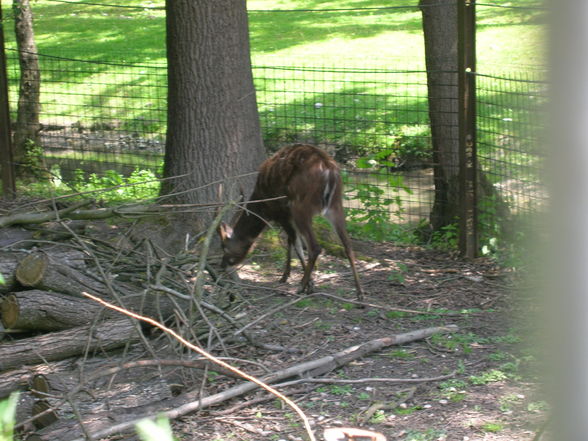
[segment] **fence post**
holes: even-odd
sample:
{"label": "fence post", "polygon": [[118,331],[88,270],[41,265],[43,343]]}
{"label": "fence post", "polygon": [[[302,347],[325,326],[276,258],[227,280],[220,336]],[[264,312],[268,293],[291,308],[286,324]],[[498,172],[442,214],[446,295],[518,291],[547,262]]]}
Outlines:
{"label": "fence post", "polygon": [[0,171],[4,197],[11,199],[14,198],[16,192],[14,166],[12,154],[11,135],[7,73],[7,66],[5,53],[3,20],[1,4],[0,5]]}
{"label": "fence post", "polygon": [[466,257],[472,258],[477,256],[478,250],[477,193],[476,122],[476,89],[475,66],[476,58],[475,31],[476,25],[475,0],[457,0],[458,14],[458,74],[459,136],[459,153],[461,192],[460,239],[459,244],[461,253]]}

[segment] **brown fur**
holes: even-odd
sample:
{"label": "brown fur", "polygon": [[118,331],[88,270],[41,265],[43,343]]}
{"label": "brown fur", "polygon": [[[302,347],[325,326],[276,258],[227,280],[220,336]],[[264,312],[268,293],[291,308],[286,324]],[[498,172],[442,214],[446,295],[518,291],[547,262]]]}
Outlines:
{"label": "brown fur", "polygon": [[[363,294],[356,268],[354,255],[345,227],[345,222],[342,204],[342,183],[338,165],[328,154],[316,147],[304,144],[294,144],[281,149],[261,164],[256,184],[250,199],[233,229],[224,224],[219,227],[224,253],[222,267],[235,265],[241,262],[252,248],[255,240],[266,227],[268,221],[275,221],[286,231],[288,238],[288,248],[286,265],[281,280],[285,283],[290,273],[291,248],[295,247],[298,237],[304,241],[308,254],[308,261],[304,262],[303,256],[299,253],[300,247],[296,249],[304,270],[301,291],[309,293],[312,289],[311,274],[321,249],[312,230],[312,217],[322,213],[331,222],[342,242],[349,260],[355,281],[358,299],[363,300]],[[263,200],[280,197],[281,199],[265,201]]]}

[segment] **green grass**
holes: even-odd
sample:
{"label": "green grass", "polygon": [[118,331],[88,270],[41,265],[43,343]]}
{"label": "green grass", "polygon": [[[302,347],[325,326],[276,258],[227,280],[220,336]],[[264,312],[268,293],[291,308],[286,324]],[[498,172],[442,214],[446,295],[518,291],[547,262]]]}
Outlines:
{"label": "green grass", "polygon": [[[390,6],[390,2],[373,0],[345,0],[331,1],[295,0],[285,1],[253,0],[248,2],[253,65],[324,66],[395,70],[424,66],[424,52],[420,11],[416,8],[380,11],[306,12],[269,13],[255,11],[283,9],[373,8]],[[37,46],[40,53],[86,60],[101,61],[105,60],[165,66],[165,12],[157,9],[126,9],[103,6],[66,4],[43,0],[37,0],[33,5]],[[509,66],[538,64],[542,58],[542,28],[535,11],[478,7],[478,66]],[[320,116],[326,120],[341,119],[349,120],[347,110],[337,115],[331,100],[338,100],[338,108],[349,109],[360,107],[351,97],[339,94],[365,94],[371,108],[380,108],[394,114],[394,103],[400,95],[404,101],[411,101],[411,97],[423,97],[424,84],[419,74],[410,74],[398,85],[387,79],[388,86],[379,85],[378,96],[370,97],[369,93],[374,91],[369,81],[381,79],[381,74],[361,77],[355,85],[339,83],[324,93],[337,93],[337,96],[325,96]],[[133,72],[122,66],[86,65],[76,77],[81,82],[78,86],[52,84],[53,92],[68,92],[72,100],[60,103],[66,112],[75,113],[72,108],[80,99],[76,91],[110,96],[124,82],[132,82],[134,88],[152,91],[165,78],[155,74],[149,75],[145,66]],[[292,80],[291,72],[279,72],[274,79],[292,93],[279,97],[286,105],[303,107],[305,112],[312,112],[317,97],[301,101],[296,93],[299,79]],[[163,7],[163,2],[148,3],[137,0],[128,0],[120,5]],[[322,73],[306,72],[303,81],[323,81]],[[416,0],[399,0],[391,6],[418,5]],[[114,107],[122,103],[125,94],[106,102]],[[396,120],[400,119],[412,124],[423,123],[401,115],[396,115]],[[7,48],[14,48],[13,34],[7,31]],[[2,0],[6,15],[10,15],[10,1]],[[65,72],[56,72],[66,81],[71,74]],[[371,130],[358,123],[357,129]],[[389,125],[384,118],[380,124]],[[266,101],[262,93],[260,102]],[[261,105],[262,114],[267,110]],[[305,128],[295,127],[296,132]]]}

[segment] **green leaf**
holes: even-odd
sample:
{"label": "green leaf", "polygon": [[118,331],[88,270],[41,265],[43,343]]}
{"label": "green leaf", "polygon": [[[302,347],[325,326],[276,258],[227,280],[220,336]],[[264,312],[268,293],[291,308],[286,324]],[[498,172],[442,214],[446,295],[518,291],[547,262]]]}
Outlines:
{"label": "green leaf", "polygon": [[16,409],[18,401],[19,393],[12,393],[8,399],[0,402],[0,441],[12,441],[13,437],[14,426]]}

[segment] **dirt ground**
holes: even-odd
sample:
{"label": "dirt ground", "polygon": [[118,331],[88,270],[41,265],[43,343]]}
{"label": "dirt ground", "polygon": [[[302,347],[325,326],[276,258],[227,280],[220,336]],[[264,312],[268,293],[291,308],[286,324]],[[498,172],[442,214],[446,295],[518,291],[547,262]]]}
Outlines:
{"label": "dirt ground", "polygon": [[[360,260],[361,276],[370,306],[361,309],[351,303],[316,295],[264,319],[252,330],[263,342],[298,349],[301,353],[270,352],[245,346],[230,349],[232,356],[257,362],[270,372],[307,360],[311,360],[366,341],[418,329],[453,324],[459,327],[458,332],[385,349],[334,370],[327,378],[340,381],[335,383],[302,383],[284,388],[283,392],[295,400],[311,420],[318,436],[327,427],[350,426],[379,431],[390,440],[417,441],[450,440],[520,441],[546,439],[541,433],[549,408],[540,390],[538,354],[527,337],[532,317],[518,288],[517,273],[500,268],[488,260],[464,261],[441,252],[415,247],[399,247],[380,243],[354,242]],[[293,411],[265,393],[260,392],[173,422],[174,433],[182,440],[305,440],[301,422]],[[283,259],[261,246],[240,271],[244,286],[238,290],[245,303],[244,313],[253,318],[294,297],[301,274],[295,270],[288,284],[277,283]],[[354,299],[352,277],[345,259],[322,255],[314,278],[317,291]],[[422,313],[401,312],[396,309],[416,310]],[[341,380],[362,380],[354,383]]]}

